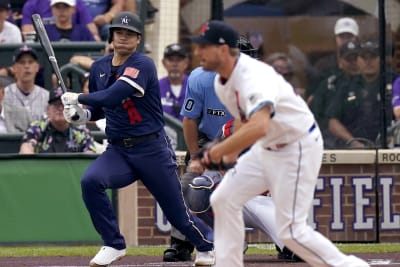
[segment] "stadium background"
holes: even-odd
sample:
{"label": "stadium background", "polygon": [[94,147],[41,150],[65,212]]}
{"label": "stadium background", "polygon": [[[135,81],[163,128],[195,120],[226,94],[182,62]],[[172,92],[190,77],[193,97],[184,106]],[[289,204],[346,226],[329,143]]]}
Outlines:
{"label": "stadium background", "polygon": [[[58,155],[60,162],[53,162],[58,157],[22,157],[14,154],[12,148],[1,155],[1,172],[3,193],[0,200],[2,204],[1,213],[6,215],[1,223],[0,244],[63,243],[99,243],[98,237],[88,222],[88,218],[80,201],[79,180],[81,172],[92,158],[69,155]],[[373,151],[353,151],[350,157],[346,151],[331,151],[326,153],[326,161],[321,171],[321,190],[316,192],[316,199],[321,199],[320,203],[316,203],[315,216],[320,231],[336,241],[353,242],[398,242],[400,235],[400,193],[399,162],[397,150]],[[340,17],[350,15],[358,19],[362,31],[365,36],[375,36],[379,35],[378,4],[384,2],[388,24],[387,41],[394,47],[393,68],[400,69],[399,37],[400,1],[348,0],[342,2],[365,12],[355,15],[339,12],[327,14],[325,9],[318,15],[299,14],[290,16],[262,17],[243,16],[239,17],[226,17],[225,20],[235,25],[242,33],[257,32],[261,33],[264,41],[262,49],[264,54],[279,51],[288,52],[295,47],[311,58],[334,51],[333,32],[333,22]],[[158,9],[153,22],[145,25],[145,41],[149,46],[149,55],[155,61],[160,77],[166,75],[161,60],[164,47],[172,42],[181,42],[191,49],[187,36],[198,31],[202,23],[215,14],[219,1],[203,1],[151,0],[152,4]],[[119,210],[121,227],[130,245],[168,244],[168,224],[159,212],[156,203],[140,183],[116,192],[109,192]],[[74,45],[76,44],[61,45],[55,44],[56,55],[67,60],[71,53],[99,53],[103,44]],[[339,216],[344,218],[342,228],[337,229],[332,227],[333,207],[333,184],[342,178],[341,208]],[[355,202],[354,180],[367,179],[360,185],[363,203]],[[258,232],[249,230],[247,239],[251,242],[264,242],[269,241]],[[10,50],[15,47],[4,45],[0,57],[5,62],[12,60]],[[19,140],[17,136],[0,136],[4,142],[9,144]],[[306,86],[303,71],[300,67],[297,71],[299,84]],[[64,192],[54,192],[54,183],[66,183]],[[224,0],[225,10],[241,1]],[[354,224],[358,219],[367,224],[357,230]],[[361,207],[362,215],[356,213],[357,207]],[[385,229],[384,221],[390,225],[389,229]],[[192,67],[197,63],[192,60]],[[55,199],[50,204],[49,199]],[[73,161],[76,156],[79,160]],[[142,1],[138,1],[140,7]]]}

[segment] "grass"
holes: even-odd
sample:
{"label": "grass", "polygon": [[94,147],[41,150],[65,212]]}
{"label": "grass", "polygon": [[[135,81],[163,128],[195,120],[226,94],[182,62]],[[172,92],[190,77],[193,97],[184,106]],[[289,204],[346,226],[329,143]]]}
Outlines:
{"label": "grass", "polygon": [[[380,243],[378,244],[374,243],[338,243],[334,244],[344,253],[375,253],[379,254],[384,253],[400,253],[400,243]],[[275,254],[275,249],[274,245],[268,244],[255,244],[250,247],[246,254],[267,254],[269,250],[270,254]]]}
{"label": "grass", "polygon": [[[7,246],[0,246],[0,257],[12,257],[35,256],[93,256],[98,250],[100,246],[13,246],[15,247]],[[358,244],[338,244],[337,245],[340,250],[346,253],[400,253],[400,243],[382,243],[376,244],[372,243]],[[161,255],[167,246],[139,246],[137,247],[129,247],[127,251],[127,255],[140,256],[154,256]],[[277,253],[273,244],[251,244],[246,254],[260,254],[273,255]]]}

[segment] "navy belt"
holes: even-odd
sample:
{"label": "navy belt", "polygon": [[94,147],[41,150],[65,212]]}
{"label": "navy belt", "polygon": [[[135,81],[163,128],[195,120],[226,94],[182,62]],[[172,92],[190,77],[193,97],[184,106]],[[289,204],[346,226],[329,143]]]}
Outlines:
{"label": "navy belt", "polygon": [[311,133],[316,127],[316,123],[313,123],[311,127],[309,128],[308,133]]}
{"label": "navy belt", "polygon": [[153,133],[151,134],[134,137],[125,138],[121,139],[110,139],[109,142],[110,143],[113,145],[119,146],[127,148],[132,147],[141,143],[158,138],[159,134],[158,131],[157,133]]}

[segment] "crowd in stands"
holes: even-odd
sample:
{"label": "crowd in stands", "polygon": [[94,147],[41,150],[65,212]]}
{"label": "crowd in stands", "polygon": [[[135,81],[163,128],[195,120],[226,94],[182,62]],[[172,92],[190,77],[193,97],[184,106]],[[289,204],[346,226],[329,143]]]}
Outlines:
{"label": "crowd in stands", "polygon": [[346,17],[338,19],[334,27],[334,31],[337,49],[336,54],[325,60],[324,65],[319,61],[316,69],[325,71],[319,73],[315,82],[311,84],[307,100],[324,135],[325,148],[372,148],[383,145],[379,139],[381,132],[381,126],[384,119],[386,125],[390,126],[394,120],[392,103],[392,91],[393,83],[397,75],[387,63],[384,93],[380,92],[380,70],[379,43],[377,38],[370,37],[363,40],[359,38],[359,25],[354,19]]}
{"label": "crowd in stands", "polygon": [[[389,128],[400,119],[400,80],[387,61],[386,86],[383,96],[386,104],[384,117],[382,113],[382,93],[380,89],[380,69],[379,44],[376,38],[361,39],[362,29],[354,18],[342,17],[332,25],[332,34],[335,43],[336,51],[319,58],[307,71],[307,86],[302,86],[296,74],[299,68],[295,59],[286,51],[279,51],[264,55],[260,53],[260,59],[268,63],[285,79],[293,85],[295,93],[304,99],[312,110],[324,136],[325,149],[346,148],[364,148],[380,146],[381,125],[383,119]],[[48,104],[49,92],[58,85],[57,78],[52,79],[52,88],[44,88],[43,67],[39,65],[38,54],[29,44],[32,40],[34,30],[30,16],[36,12],[42,16],[50,40],[55,42],[82,41],[106,41],[104,54],[113,53],[112,43],[108,44],[108,28],[115,15],[122,11],[136,12],[136,1],[110,0],[28,0],[18,6],[18,1],[0,0],[0,44],[17,43],[22,44],[14,53],[12,66],[0,66],[0,133],[26,132],[32,122],[38,121],[48,116]],[[181,44],[175,43],[165,47],[162,63],[168,75],[160,78],[160,95],[164,112],[182,122],[181,111],[185,95],[191,55],[189,50]],[[77,55],[70,58],[69,63],[81,69],[83,74],[80,83],[83,92],[87,92],[89,70],[95,58],[85,55]],[[89,129],[104,130],[105,122],[89,125]],[[250,38],[258,47],[263,47],[262,38]],[[150,20],[154,18],[155,8],[150,6]],[[67,78],[66,83],[69,88],[73,84]]]}
{"label": "crowd in stands", "polygon": [[[38,0],[18,1],[0,0],[0,44],[22,44],[13,53],[13,63],[9,66],[0,66],[0,134],[8,134],[23,133],[20,150],[21,154],[45,153],[54,152],[96,152],[103,151],[104,147],[99,147],[90,134],[90,130],[105,130],[104,122],[89,124],[85,127],[77,127],[66,122],[63,115],[63,107],[60,100],[61,91],[57,80],[53,81],[51,88],[44,88],[44,71],[39,62],[39,53],[29,44],[38,40],[31,20],[32,14],[39,14],[42,18],[50,41],[56,42],[99,41],[108,41],[108,26],[116,14],[122,11],[136,12],[136,1],[110,0],[95,1],[91,0]],[[94,60],[88,56],[78,56],[71,58],[71,64],[76,64],[88,71]],[[87,93],[87,77],[82,82],[82,91]],[[108,44],[105,50],[105,55],[112,50],[112,44]]]}
{"label": "crowd in stands", "polygon": [[19,153],[22,154],[48,153],[71,152],[75,152],[96,153],[96,149],[93,138],[90,134],[88,129],[84,126],[73,125],[66,121],[63,112],[64,107],[61,101],[62,89],[58,87],[50,92],[48,103],[46,110],[46,116],[32,122],[23,135]]}
{"label": "crowd in stands", "polygon": [[[106,41],[108,37],[108,26],[117,12],[124,11],[136,12],[136,1],[112,0],[59,0],[55,1],[47,0],[32,0],[22,1],[0,0],[0,43],[19,43],[30,39],[34,29],[31,19],[32,14],[39,14],[42,18],[46,27],[51,26],[51,28],[60,32],[60,36],[55,41],[63,40],[78,41],[88,41],[88,37],[84,36],[88,29],[91,33],[89,36],[90,40],[102,41]],[[77,31],[77,26],[81,32],[78,36],[71,33]]]}

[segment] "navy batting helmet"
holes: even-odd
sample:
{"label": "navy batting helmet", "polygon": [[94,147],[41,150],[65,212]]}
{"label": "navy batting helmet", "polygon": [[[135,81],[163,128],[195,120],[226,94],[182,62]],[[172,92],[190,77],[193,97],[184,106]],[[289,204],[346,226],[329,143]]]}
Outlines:
{"label": "navy batting helmet", "polygon": [[254,48],[250,42],[245,36],[241,35],[240,34],[239,44],[238,42],[238,47],[242,53],[244,53],[254,58],[258,58],[258,53],[257,49]]}
{"label": "navy batting helmet", "polygon": [[124,11],[117,14],[112,20],[111,24],[109,28],[109,43],[111,43],[112,39],[113,30],[117,28],[121,28],[129,30],[141,35],[141,31],[143,27],[142,23],[138,15],[135,14],[131,12]]}
{"label": "navy batting helmet", "polygon": [[186,200],[189,208],[191,212],[196,213],[204,213],[210,210],[210,203],[209,199],[211,194],[222,179],[222,174],[218,171],[206,171],[201,175],[193,179],[188,188],[186,192]]}

